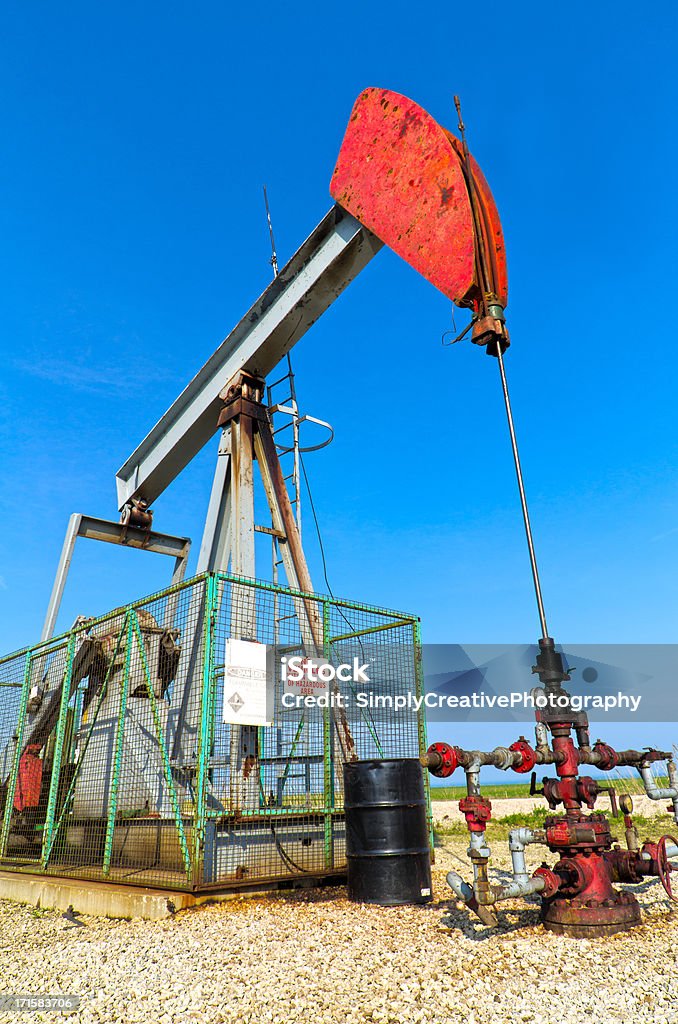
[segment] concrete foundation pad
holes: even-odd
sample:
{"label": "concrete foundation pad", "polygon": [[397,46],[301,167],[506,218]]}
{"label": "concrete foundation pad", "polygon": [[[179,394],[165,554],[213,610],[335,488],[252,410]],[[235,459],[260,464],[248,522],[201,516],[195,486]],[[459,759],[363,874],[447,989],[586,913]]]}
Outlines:
{"label": "concrete foundation pad", "polygon": [[345,882],[345,874],[299,879],[295,885],[288,881],[255,886],[222,892],[211,891],[196,893],[96,881],[4,871],[0,871],[0,898],[28,904],[47,909],[66,910],[70,907],[80,914],[119,919],[140,919],[156,921],[170,917],[179,912],[205,904],[266,895],[282,889],[340,884]]}
{"label": "concrete foundation pad", "polygon": [[210,900],[224,898],[223,895],[200,894],[121,885],[117,883],[107,883],[46,876],[40,876],[0,871],[0,899],[6,899],[50,909],[65,910],[71,905],[76,912],[87,915],[127,919],[134,918],[154,921],[169,917],[178,911],[188,909]]}

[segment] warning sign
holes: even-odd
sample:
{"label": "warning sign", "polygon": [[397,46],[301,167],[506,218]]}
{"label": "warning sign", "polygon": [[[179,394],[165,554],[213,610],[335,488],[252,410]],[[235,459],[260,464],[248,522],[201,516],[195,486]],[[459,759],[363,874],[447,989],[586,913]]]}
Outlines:
{"label": "warning sign", "polygon": [[273,716],[273,683],[272,658],[266,645],[256,642],[229,638],[226,642],[224,679],[223,714],[223,723],[263,726],[272,724]]}

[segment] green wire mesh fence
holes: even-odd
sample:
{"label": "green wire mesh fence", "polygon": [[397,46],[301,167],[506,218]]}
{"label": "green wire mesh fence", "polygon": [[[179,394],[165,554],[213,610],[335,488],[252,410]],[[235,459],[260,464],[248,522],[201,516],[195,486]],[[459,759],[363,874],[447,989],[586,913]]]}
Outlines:
{"label": "green wire mesh fence", "polygon": [[[0,867],[9,870],[191,890],[246,886],[339,874],[345,870],[342,764],[347,758],[417,757],[426,747],[424,714],[404,698],[423,693],[419,621],[412,616],[224,574],[207,573],[96,619],[78,619],[67,633],[0,660]],[[237,714],[227,713],[227,646],[233,637],[267,645],[270,652],[268,725],[238,724]],[[370,666],[369,699],[356,682],[341,683],[343,695],[334,706],[309,707],[283,699],[282,659],[311,655],[331,664],[359,662]],[[396,696],[404,707],[393,710]]]}

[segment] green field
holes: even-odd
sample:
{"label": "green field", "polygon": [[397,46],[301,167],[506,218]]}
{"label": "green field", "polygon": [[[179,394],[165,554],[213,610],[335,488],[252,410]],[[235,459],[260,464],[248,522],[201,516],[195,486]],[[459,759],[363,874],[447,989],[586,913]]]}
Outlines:
{"label": "green field", "polygon": [[[529,797],[529,783],[509,784],[495,784],[485,785],[481,784],[482,794],[491,800],[511,799]],[[617,777],[611,776],[607,782],[600,781],[604,785],[613,785],[619,795],[625,793],[642,795],[644,791],[642,781],[635,777]],[[432,787],[430,791],[432,801],[459,800],[466,795],[466,786],[460,786]],[[657,777],[656,782],[661,787],[668,786],[668,778]],[[538,778],[537,787],[541,787],[541,782]]]}
{"label": "green field", "polygon": [[[503,799],[529,797],[529,784],[507,784],[481,785],[482,794],[489,799]],[[451,787],[431,787],[431,800],[459,800],[467,794],[466,786],[453,786]]]}
{"label": "green field", "polygon": [[[503,817],[499,816],[490,820],[487,825],[486,834],[488,842],[506,841],[510,830],[519,827],[528,827],[534,829],[543,828],[546,817],[559,811],[551,811],[546,807],[540,807],[526,813],[518,813]],[[433,827],[436,845],[445,846],[446,840],[458,840],[464,842],[468,840],[468,829],[463,821],[444,821],[435,822]],[[633,815],[633,821],[638,830],[641,843],[650,840],[655,840],[667,830],[661,818],[649,818]],[[610,822],[612,835],[617,842],[624,844],[624,827],[622,818],[613,818],[608,811],[604,811]]]}

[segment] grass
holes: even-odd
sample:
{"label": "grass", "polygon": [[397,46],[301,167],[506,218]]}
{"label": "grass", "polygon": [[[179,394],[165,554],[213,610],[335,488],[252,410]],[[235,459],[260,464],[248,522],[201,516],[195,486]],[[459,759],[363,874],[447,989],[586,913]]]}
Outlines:
{"label": "grass", "polygon": [[[491,785],[481,784],[482,795],[492,800],[523,798],[531,796],[529,783],[507,783]],[[603,785],[612,784],[619,794],[627,793],[633,795],[640,795],[645,792],[641,778],[633,776],[621,776],[618,772],[618,777],[612,777]],[[430,792],[432,801],[457,801],[466,795],[466,786],[457,786],[431,787]],[[657,776],[656,781],[658,786],[663,787],[668,786],[668,778]],[[539,789],[541,785],[541,774],[536,782]],[[544,774],[547,769],[541,769]]]}
{"label": "grass", "polygon": [[[488,785],[482,784],[482,794],[489,799],[507,799],[523,797],[529,797],[529,784],[510,784]],[[452,786],[448,787],[431,787],[431,800],[436,801],[442,801],[459,800],[466,795],[466,786]]]}
{"label": "grass", "polygon": [[[516,813],[502,817],[492,818],[487,826],[486,833],[489,842],[506,840],[510,830],[522,826],[534,829],[543,828],[546,817],[550,815],[557,815],[559,811],[552,811],[546,806],[540,806],[529,812]],[[468,840],[468,833],[465,821],[451,821],[434,822],[434,832],[436,839],[452,839]],[[648,839],[657,840],[665,827],[661,819],[633,815],[633,821],[638,830],[641,844]],[[604,812],[609,819],[612,834],[620,844],[624,845],[624,827],[622,818],[613,818],[609,812]]]}

